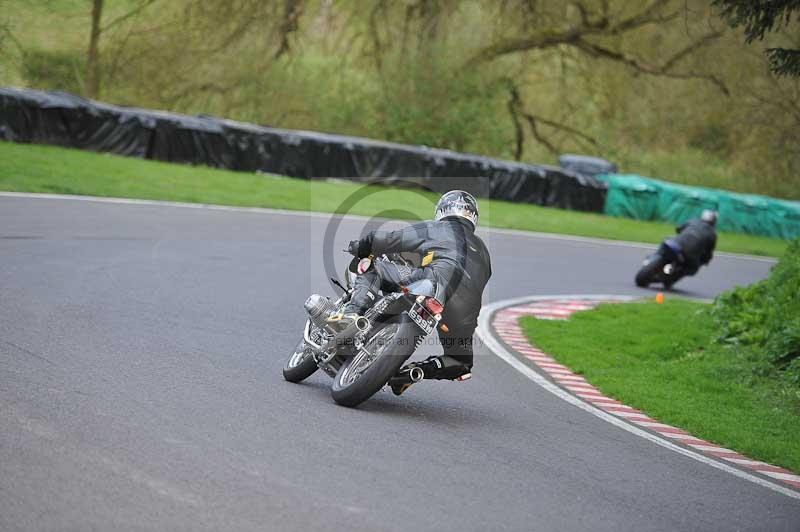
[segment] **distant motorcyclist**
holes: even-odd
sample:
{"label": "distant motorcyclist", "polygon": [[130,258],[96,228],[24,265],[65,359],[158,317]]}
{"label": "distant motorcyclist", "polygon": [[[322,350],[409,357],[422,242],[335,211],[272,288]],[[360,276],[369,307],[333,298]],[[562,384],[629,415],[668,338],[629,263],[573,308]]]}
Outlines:
{"label": "distant motorcyclist", "polygon": [[712,210],[703,210],[700,219],[690,219],[676,228],[677,236],[671,239],[667,239],[665,243],[678,252],[681,266],[685,275],[694,275],[701,266],[709,264],[713,256],[713,252],[716,246],[717,236],[715,229],[718,214]]}
{"label": "distant motorcyclist", "polygon": [[636,276],[636,283],[640,286],[646,286],[651,282],[663,282],[665,288],[669,288],[682,277],[688,275],[695,275],[701,266],[709,264],[712,259],[717,239],[715,227],[717,219],[717,213],[712,210],[704,210],[699,219],[690,219],[676,228],[677,235],[672,238],[665,239],[654,256],[645,261],[645,265]]}
{"label": "distant motorcyclist", "polygon": [[475,233],[479,214],[476,198],[465,191],[456,190],[444,193],[435,207],[434,220],[418,223],[397,231],[373,231],[361,239],[350,242],[348,251],[359,258],[388,253],[412,253],[420,257],[419,267],[412,268],[385,261],[375,261],[372,268],[356,278],[352,298],[341,312],[332,314],[327,323],[336,328],[345,328],[367,310],[375,299],[379,290],[399,291],[401,287],[423,279],[431,280],[435,287],[435,297],[444,307],[439,335],[444,354],[415,364],[424,370],[425,378],[442,379],[456,379],[470,374],[473,363],[472,339],[482,302],[482,293],[491,275],[491,265],[489,253],[484,243]]}

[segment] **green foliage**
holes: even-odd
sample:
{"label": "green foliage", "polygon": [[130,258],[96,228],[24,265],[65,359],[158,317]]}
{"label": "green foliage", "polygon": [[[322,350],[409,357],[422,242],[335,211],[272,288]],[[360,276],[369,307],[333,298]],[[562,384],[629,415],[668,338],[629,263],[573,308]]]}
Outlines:
{"label": "green foliage", "polygon": [[693,148],[718,156],[725,157],[729,155],[731,151],[729,133],[725,127],[719,124],[709,122],[703,125],[695,132],[689,136],[688,145]]}
{"label": "green foliage", "polygon": [[452,64],[436,59],[436,55],[413,60],[386,68],[381,90],[376,100],[366,105],[367,109],[374,105],[374,111],[380,119],[382,137],[394,142],[409,143],[509,157],[508,149],[513,135],[509,123],[497,121],[495,117],[504,110],[502,87],[497,83],[493,83],[477,72],[458,73],[452,71]]}
{"label": "green foliage", "polygon": [[754,370],[761,374],[775,374],[796,385],[800,385],[800,238],[790,244],[785,254],[773,269],[768,279],[747,287],[741,287],[719,296],[714,303],[713,315],[719,331],[717,340],[726,344],[751,346],[758,355],[753,358]]}
{"label": "green foliage", "polygon": [[800,471],[800,392],[796,386],[772,375],[759,375],[752,372],[753,349],[742,345],[727,346],[715,343],[716,323],[706,304],[668,297],[664,304],[649,302],[602,305],[596,309],[577,313],[565,321],[524,318],[521,322],[525,332],[534,344],[584,377],[606,394],[643,411],[660,421],[686,429],[693,434],[758,459]]}
{"label": "green foliage", "polygon": [[84,72],[85,59],[81,53],[74,51],[31,49],[24,52],[23,76],[29,85],[37,87],[45,87],[80,94],[82,90],[82,72]]}
{"label": "green foliage", "polygon": [[763,39],[766,33],[772,32],[780,26],[788,24],[794,11],[800,10],[800,0],[770,0],[766,1],[740,0],[714,0],[713,5],[722,8],[722,14],[733,27],[744,26],[747,42]]}
{"label": "green foliage", "polygon": [[[790,24],[793,15],[800,10],[800,0],[774,0],[753,2],[753,0],[714,0],[713,5],[722,8],[722,15],[733,28],[743,26],[747,44],[757,40],[763,40],[766,34],[777,30]],[[765,51],[769,59],[770,69],[777,75],[800,76],[800,50],[796,49],[776,48],[769,48]],[[795,20],[800,19],[800,15],[796,15]]]}
{"label": "green foliage", "polygon": [[[331,132],[447,148],[504,158],[515,157],[518,137],[512,117],[507,79],[519,90],[520,108],[537,122],[538,138],[525,118],[520,120],[522,161],[554,164],[556,152],[580,152],[614,159],[623,171],[655,176],[669,181],[800,199],[800,81],[770,76],[764,57],[748,52],[744,39],[732,32],[705,41],[697,49],[690,44],[720,24],[709,0],[654,2],[653,21],[622,32],[602,29],[643,10],[644,3],[621,0],[582,0],[583,12],[572,2],[511,0],[500,2],[458,2],[451,0],[257,1],[160,0],[144,10],[138,0],[105,0],[100,50],[103,101],[190,113],[203,113],[274,126]],[[90,3],[83,0],[1,0],[0,27],[8,29],[0,47],[0,84],[80,91],[90,24]],[[525,42],[583,25],[588,22],[599,26],[580,39],[581,46],[601,47],[603,54],[585,53],[574,41],[523,51]],[[776,24],[767,46],[789,46],[793,41],[792,29]],[[517,50],[488,61],[471,61],[480,51]],[[284,19],[288,5],[300,6],[301,17],[294,22]],[[640,69],[619,61],[613,57],[629,57]],[[669,75],[650,74],[666,64]],[[286,42],[289,47],[279,58],[274,57]]]}
{"label": "green foliage", "polygon": [[775,74],[796,77],[800,77],[800,50],[787,49],[781,48],[768,48],[765,53],[767,54],[769,60],[770,68]]}
{"label": "green foliage", "polygon": [[[216,204],[334,212],[354,193],[361,190],[361,185],[285,178],[174,164],[46,146],[0,142],[0,190],[25,192],[55,192],[76,194],[208,203]],[[609,217],[603,215],[481,199],[481,224],[487,226],[655,243],[673,230],[668,224]],[[430,217],[437,195],[426,192],[379,187],[373,190],[382,193],[368,196],[353,207],[352,214],[372,216],[385,211],[387,204],[402,205],[407,218],[419,220]],[[721,233],[717,249],[728,251],[777,256],[783,252],[786,244],[781,240],[741,234]]]}

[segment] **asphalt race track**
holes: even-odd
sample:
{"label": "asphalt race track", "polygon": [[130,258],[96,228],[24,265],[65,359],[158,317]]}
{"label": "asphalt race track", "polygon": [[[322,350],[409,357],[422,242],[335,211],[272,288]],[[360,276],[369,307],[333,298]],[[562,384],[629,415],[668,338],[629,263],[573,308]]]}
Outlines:
{"label": "asphalt race track", "polygon": [[[283,382],[280,368],[299,337],[305,297],[315,291],[332,294],[321,260],[326,217],[51,199],[0,197],[0,530],[204,530],[317,531],[322,530],[553,531],[800,530],[800,502],[653,444],[577,409],[535,385],[484,348],[477,353],[474,379],[464,383],[422,382],[400,399],[384,391],[358,409],[338,408],[329,397],[329,379],[318,373],[301,386]],[[484,235],[493,256],[494,274],[485,302],[533,294],[654,294],[633,286],[633,276],[646,251],[642,248],[489,232]],[[721,290],[765,277],[769,261],[718,256],[708,269],[678,285],[684,295],[709,298]],[[332,249],[339,250],[362,231],[364,220],[346,220],[339,229]],[[335,258],[341,268],[347,258],[338,251]]]}

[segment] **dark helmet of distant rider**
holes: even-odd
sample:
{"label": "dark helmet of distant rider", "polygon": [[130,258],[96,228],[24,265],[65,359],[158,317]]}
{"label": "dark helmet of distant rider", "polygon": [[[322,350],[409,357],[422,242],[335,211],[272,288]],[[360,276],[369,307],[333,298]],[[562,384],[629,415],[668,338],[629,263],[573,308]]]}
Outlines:
{"label": "dark helmet of distant rider", "polygon": [[704,222],[712,226],[715,226],[717,221],[717,211],[706,209],[702,211],[700,219]]}
{"label": "dark helmet of distant rider", "polygon": [[479,214],[477,200],[472,194],[462,190],[452,190],[442,195],[435,208],[434,215],[434,220],[437,221],[448,218],[460,218],[466,220],[472,226],[473,230],[477,228]]}

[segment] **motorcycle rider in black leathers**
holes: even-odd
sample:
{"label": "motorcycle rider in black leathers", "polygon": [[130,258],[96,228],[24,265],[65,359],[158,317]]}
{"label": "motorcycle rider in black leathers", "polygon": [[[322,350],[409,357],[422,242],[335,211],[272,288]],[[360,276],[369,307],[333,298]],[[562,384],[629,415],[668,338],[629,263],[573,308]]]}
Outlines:
{"label": "motorcycle rider in black leathers", "polygon": [[702,265],[706,265],[711,261],[717,238],[715,227],[717,216],[716,212],[712,210],[703,210],[700,219],[691,219],[676,228],[676,237],[665,240],[661,245],[660,251],[670,257],[670,252],[677,256],[682,275],[694,275]]}
{"label": "motorcycle rider in black leathers", "polygon": [[431,280],[435,287],[435,297],[444,307],[439,335],[444,355],[413,364],[422,368],[426,378],[441,379],[455,379],[468,378],[473,364],[472,339],[481,305],[483,291],[491,275],[490,257],[484,242],[475,234],[478,218],[477,200],[465,191],[455,190],[443,194],[436,206],[433,221],[421,222],[397,231],[372,231],[362,239],[351,242],[348,251],[359,258],[388,253],[413,253],[421,258],[420,267],[412,268],[385,261],[374,261],[371,269],[356,278],[351,300],[340,313],[334,313],[328,319],[328,323],[337,328],[345,328],[366,310],[377,298],[378,290],[399,291],[401,287],[423,279]]}

